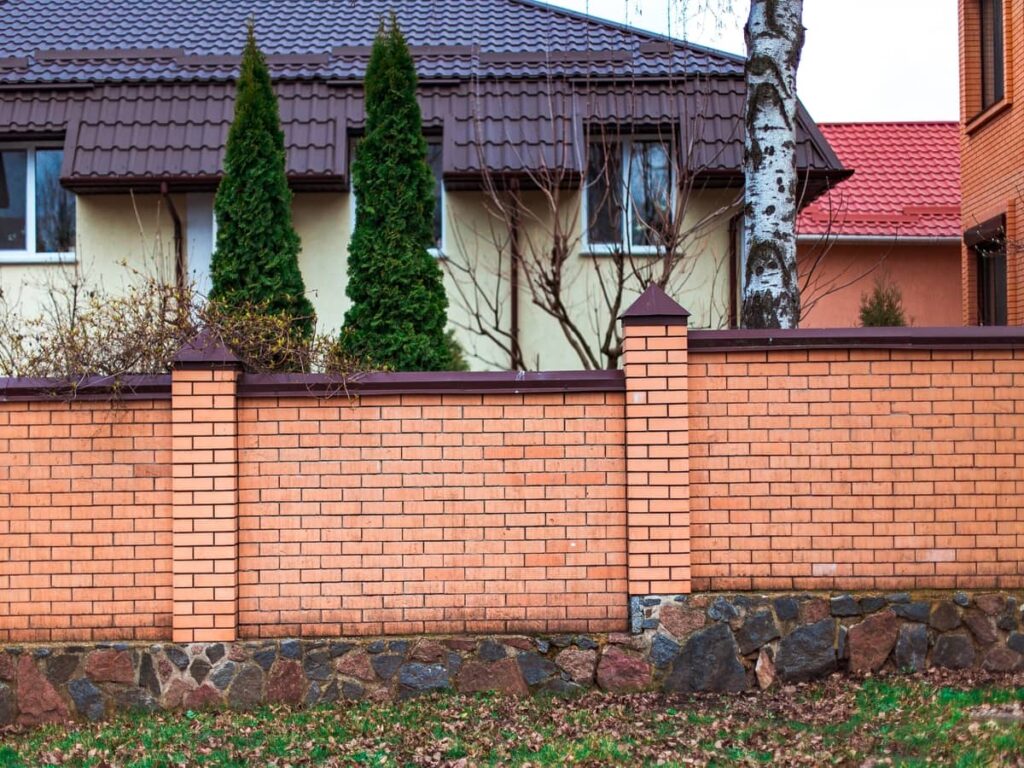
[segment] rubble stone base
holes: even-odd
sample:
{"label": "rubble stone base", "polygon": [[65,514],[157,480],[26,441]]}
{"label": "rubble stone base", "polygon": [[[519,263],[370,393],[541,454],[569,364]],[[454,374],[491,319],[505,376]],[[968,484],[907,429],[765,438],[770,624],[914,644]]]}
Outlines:
{"label": "rubble stone base", "polygon": [[917,672],[932,666],[1011,672],[1024,668],[1024,638],[1021,593],[921,593],[917,594],[710,594],[631,598],[631,633],[362,639],[281,639],[183,645],[122,643],[5,647],[0,650],[0,726],[14,723],[29,726],[75,718],[98,720],[117,711],[216,708],[248,709],[268,702],[306,707],[346,699],[399,699],[442,689],[473,693],[491,689],[519,696],[540,691],[566,695],[596,687],[606,691],[733,692],[816,679],[838,671],[859,675],[882,671]]}

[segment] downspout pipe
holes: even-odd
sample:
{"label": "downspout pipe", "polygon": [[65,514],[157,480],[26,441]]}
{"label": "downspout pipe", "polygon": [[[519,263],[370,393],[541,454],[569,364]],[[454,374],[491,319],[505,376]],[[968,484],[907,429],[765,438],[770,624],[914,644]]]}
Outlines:
{"label": "downspout pipe", "polygon": [[519,307],[519,266],[522,257],[520,239],[521,214],[520,207],[519,183],[517,179],[513,179],[511,183],[512,195],[512,210],[510,218],[510,239],[511,253],[510,276],[510,337],[511,345],[510,365],[513,370],[525,367],[520,348]]}
{"label": "downspout pipe", "polygon": [[741,216],[737,215],[731,218],[728,225],[729,247],[729,299],[728,304],[729,328],[739,328],[739,277],[740,265],[738,241],[740,236],[740,226]]}
{"label": "downspout pipe", "polygon": [[182,220],[169,193],[169,187],[166,181],[161,182],[160,191],[161,196],[166,203],[173,222],[173,244],[175,260],[175,282],[179,291],[184,292],[186,285],[187,268],[183,246]]}

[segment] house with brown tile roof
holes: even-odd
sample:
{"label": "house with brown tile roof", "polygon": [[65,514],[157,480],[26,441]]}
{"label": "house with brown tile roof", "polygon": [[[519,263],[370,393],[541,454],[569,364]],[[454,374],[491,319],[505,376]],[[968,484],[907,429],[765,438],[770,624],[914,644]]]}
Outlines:
{"label": "house with brown tile roof", "polygon": [[[476,263],[490,263],[507,233],[497,235],[485,191],[517,189],[525,241],[538,220],[539,179],[556,177],[561,196],[575,204],[580,234],[571,259],[581,265],[572,300],[585,307],[594,286],[583,273],[586,259],[601,259],[609,247],[644,255],[649,244],[635,226],[639,212],[659,202],[638,197],[689,195],[685,215],[703,223],[687,247],[687,267],[668,287],[700,327],[728,326],[736,304],[739,266],[737,217],[742,186],[744,84],[742,58],[526,0],[247,0],[159,2],[148,0],[0,0],[0,288],[28,304],[40,301],[54,272],[72,263],[110,288],[123,281],[122,261],[169,276],[178,271],[205,286],[214,239],[213,197],[219,178],[246,18],[252,15],[270,66],[282,116],[295,225],[302,239],[301,268],[322,326],[339,327],[345,310],[346,250],[353,223],[350,160],[364,121],[362,79],[379,19],[393,9],[412,50],[420,81],[418,93],[438,189],[437,252],[444,259],[470,255]],[[521,285],[521,301],[499,296],[503,314],[515,307],[515,324],[529,364],[562,369],[580,365],[553,320],[536,308]],[[849,174],[802,106],[798,118],[798,166],[808,202]],[[503,364],[483,340],[461,334],[475,366]],[[448,283],[453,323],[468,310]],[[611,173],[594,174],[595,136]],[[602,185],[609,205],[587,205],[595,185]],[[631,170],[656,183],[629,188]]]}
{"label": "house with brown tile roof", "polygon": [[805,207],[798,218],[798,262],[802,300],[801,327],[850,327],[859,325],[861,296],[870,294],[878,277],[900,288],[907,322],[917,326],[952,326],[961,325],[961,275],[959,126],[955,122],[821,123],[819,127],[845,166],[856,172]]}
{"label": "house with brown tile roof", "polygon": [[962,195],[962,318],[967,325],[1024,325],[1024,107],[1019,103],[1024,91],[1024,0],[959,0],[959,16]]}

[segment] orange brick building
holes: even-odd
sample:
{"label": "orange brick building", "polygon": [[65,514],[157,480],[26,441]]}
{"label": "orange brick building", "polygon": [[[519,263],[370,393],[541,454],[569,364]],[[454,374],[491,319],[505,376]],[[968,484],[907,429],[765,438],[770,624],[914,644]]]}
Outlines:
{"label": "orange brick building", "polygon": [[1024,0],[959,0],[960,47],[961,139],[964,244],[962,250],[963,317],[965,324],[1024,325],[1024,170],[1024,105],[1014,102],[1024,98]]}

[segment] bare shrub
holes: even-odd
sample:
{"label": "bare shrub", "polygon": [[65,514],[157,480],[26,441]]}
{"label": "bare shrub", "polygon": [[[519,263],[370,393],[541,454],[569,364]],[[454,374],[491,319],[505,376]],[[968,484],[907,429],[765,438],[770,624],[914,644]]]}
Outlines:
{"label": "bare shrub", "polygon": [[289,372],[349,374],[372,367],[364,361],[355,361],[341,354],[337,333],[306,334],[297,318],[271,313],[259,305],[231,307],[203,300],[190,286],[181,287],[158,278],[134,272],[124,289],[112,293],[89,283],[77,271],[62,282],[49,286],[42,306],[30,314],[0,299],[0,376],[52,378],[64,383],[71,390],[86,377],[105,377],[114,380],[132,374],[159,374],[169,372],[178,351],[204,328],[224,342],[240,358],[246,369],[255,372]]}

